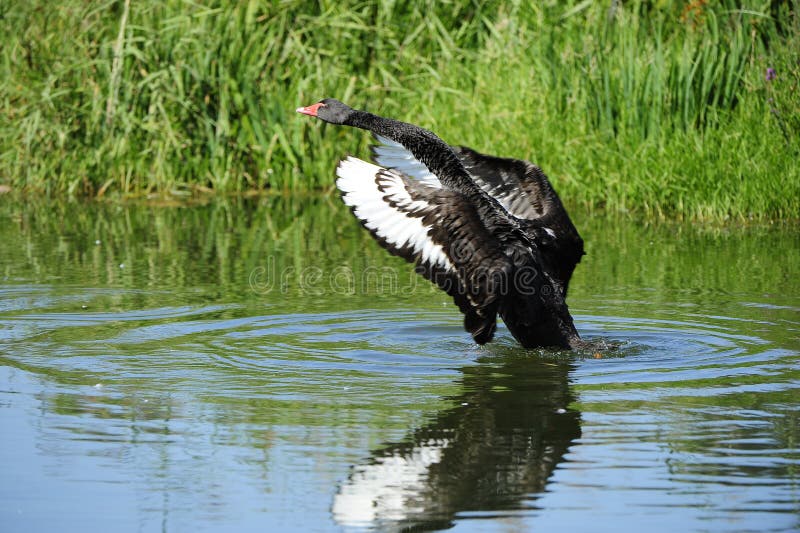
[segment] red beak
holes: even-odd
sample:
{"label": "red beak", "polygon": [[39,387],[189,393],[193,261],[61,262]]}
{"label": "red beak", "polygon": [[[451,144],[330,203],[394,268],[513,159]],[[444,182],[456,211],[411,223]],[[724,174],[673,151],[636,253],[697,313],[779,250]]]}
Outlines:
{"label": "red beak", "polygon": [[300,107],[296,109],[296,112],[316,117],[318,112],[318,109],[325,105],[320,102],[304,107]]}

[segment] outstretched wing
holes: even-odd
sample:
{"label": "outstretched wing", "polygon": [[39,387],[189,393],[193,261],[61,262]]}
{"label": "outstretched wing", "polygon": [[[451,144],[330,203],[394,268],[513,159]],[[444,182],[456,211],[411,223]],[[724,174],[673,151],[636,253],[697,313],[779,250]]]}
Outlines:
{"label": "outstretched wing", "polygon": [[[503,158],[482,154],[466,147],[451,147],[476,184],[497,200],[509,214],[518,219],[532,221],[556,215],[556,211],[564,212],[563,206],[544,173],[535,165],[527,161],[509,158]],[[374,162],[381,167],[392,169],[428,185],[441,188],[440,180],[407,149],[400,144],[384,137],[375,134],[375,138],[380,144],[371,146]]]}
{"label": "outstretched wing", "polygon": [[[527,161],[508,158],[501,158],[483,154],[466,147],[451,147],[475,183],[496,200],[507,213],[521,222],[521,228],[527,233],[529,238],[537,242],[553,267],[555,274],[566,290],[573,271],[584,253],[583,242],[546,176],[537,166]],[[396,170],[406,175],[434,186],[442,187],[435,175],[409,151],[400,144],[380,136],[375,136],[380,145],[372,146],[373,160],[379,165]]]}
{"label": "outstretched wing", "polygon": [[546,176],[539,167],[527,161],[510,158],[503,158],[482,154],[466,147],[453,147],[456,153],[473,180],[500,203],[510,215],[528,223],[522,227],[531,239],[539,243],[542,253],[566,291],[572,273],[584,254],[583,242],[556,193]]}
{"label": "outstretched wing", "polygon": [[464,166],[477,184],[501,203],[508,213],[519,219],[532,220],[540,219],[555,207],[552,203],[553,198],[558,199],[544,173],[535,165],[527,161],[509,158],[500,158],[479,153],[469,148],[460,146],[453,148]]}
{"label": "outstretched wing", "polygon": [[474,207],[458,192],[431,186],[401,174],[348,156],[337,168],[338,184],[344,202],[378,242],[391,253],[417,265],[417,271],[449,294],[465,316],[465,327],[480,345],[492,339],[496,325],[496,315],[504,289],[511,280],[513,267],[510,261],[482,222]]}

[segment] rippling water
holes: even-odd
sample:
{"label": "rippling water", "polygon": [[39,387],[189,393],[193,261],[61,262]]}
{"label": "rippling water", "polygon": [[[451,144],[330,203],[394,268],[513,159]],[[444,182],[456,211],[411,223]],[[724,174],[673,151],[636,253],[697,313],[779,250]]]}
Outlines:
{"label": "rippling water", "polygon": [[501,326],[496,343],[480,348],[471,343],[452,304],[376,247],[335,201],[315,198],[187,207],[72,205],[0,205],[0,469],[0,523],[3,531],[255,530],[290,531],[445,529],[484,531],[609,531],[647,527],[649,531],[790,531],[800,529],[800,454],[798,450],[800,390],[800,242],[795,228],[703,228],[674,225],[646,226],[624,220],[577,217],[590,249],[571,286],[570,301],[581,335],[595,341],[597,349],[578,353],[521,350]]}

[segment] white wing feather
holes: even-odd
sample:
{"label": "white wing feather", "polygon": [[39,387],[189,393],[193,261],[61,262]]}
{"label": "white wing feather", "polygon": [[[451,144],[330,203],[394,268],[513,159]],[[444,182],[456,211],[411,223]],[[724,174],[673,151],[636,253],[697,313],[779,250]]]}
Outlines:
{"label": "white wing feather", "polygon": [[410,248],[415,256],[421,261],[449,269],[455,270],[441,245],[433,241],[430,236],[431,225],[423,224],[423,217],[433,212],[433,208],[423,201],[414,199],[410,196],[400,175],[385,172],[379,177],[383,191],[379,188],[376,177],[382,168],[353,157],[349,157],[339,163],[337,170],[337,186],[342,193],[343,202],[352,208],[356,217],[370,230],[396,250]]}

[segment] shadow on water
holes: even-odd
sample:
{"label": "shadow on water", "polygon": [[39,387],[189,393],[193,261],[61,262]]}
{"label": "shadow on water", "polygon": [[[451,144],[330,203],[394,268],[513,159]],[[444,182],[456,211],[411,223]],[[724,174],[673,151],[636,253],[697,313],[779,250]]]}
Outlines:
{"label": "shadow on water", "polygon": [[567,408],[574,399],[567,380],[572,364],[550,358],[534,358],[515,355],[506,355],[481,361],[477,365],[463,368],[460,383],[463,393],[449,399],[454,405],[436,414],[431,421],[414,430],[400,442],[387,444],[373,451],[364,463],[354,466],[346,480],[340,484],[332,506],[333,517],[342,525],[373,528],[378,531],[405,530],[431,530],[451,527],[456,516],[477,513],[486,517],[501,516],[503,512],[532,506],[538,494],[544,491],[549,476],[562,460],[567,449],[580,435],[580,413]]}

